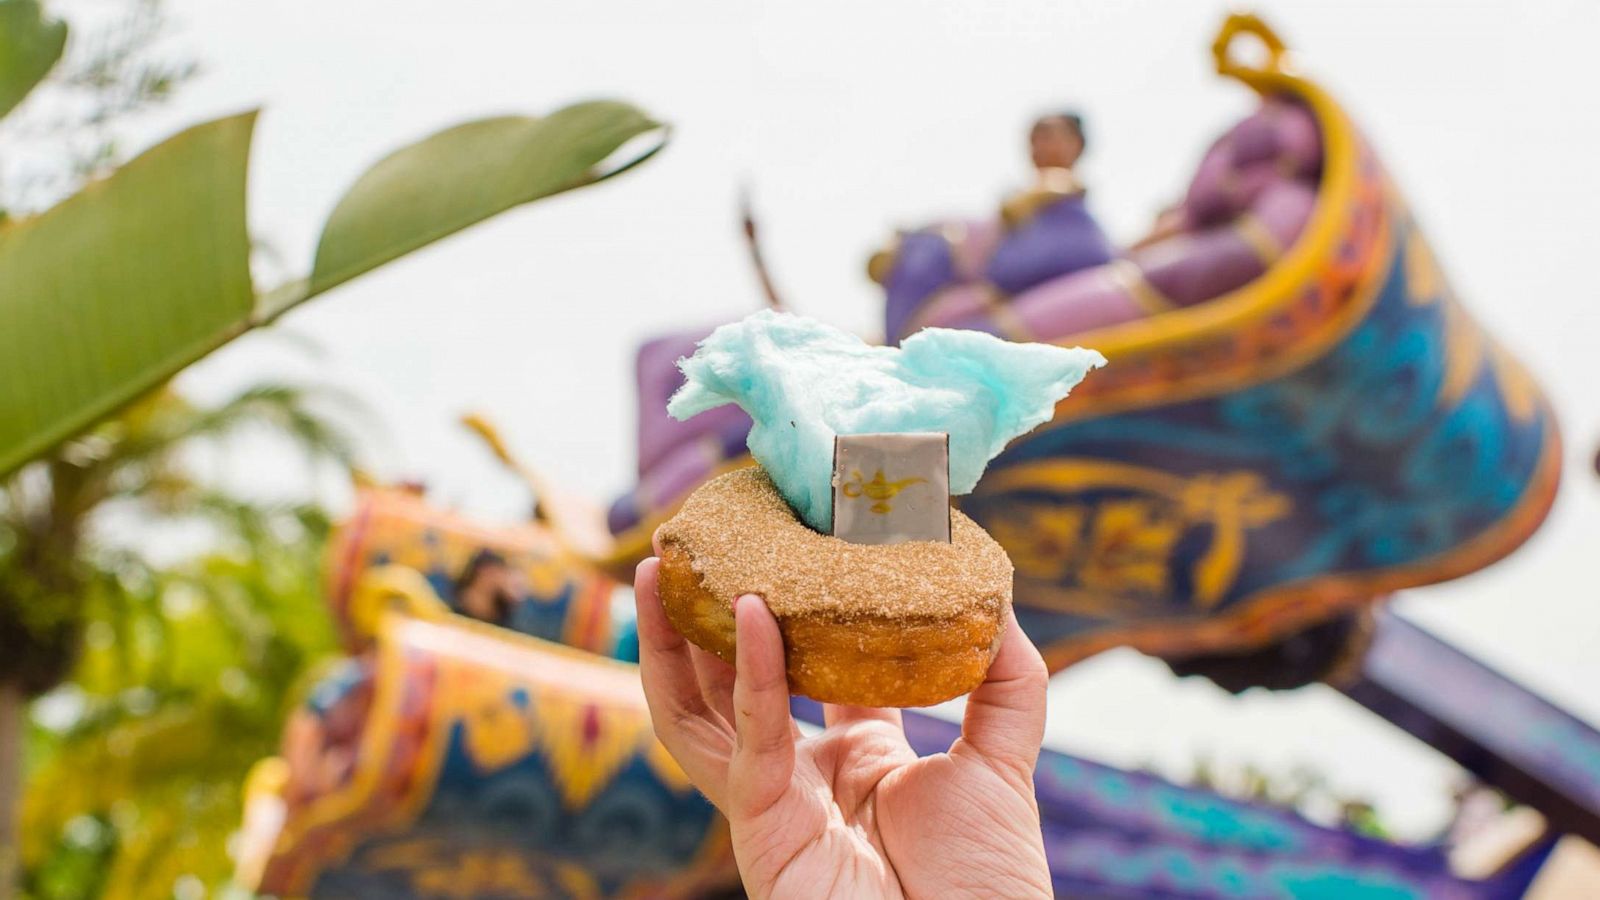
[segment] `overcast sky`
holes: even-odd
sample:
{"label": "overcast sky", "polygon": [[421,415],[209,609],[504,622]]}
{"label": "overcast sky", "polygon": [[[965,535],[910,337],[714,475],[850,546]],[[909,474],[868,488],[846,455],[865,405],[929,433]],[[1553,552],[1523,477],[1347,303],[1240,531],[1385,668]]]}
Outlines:
{"label": "overcast sky", "polygon": [[[541,112],[583,97],[626,97],[675,126],[673,146],[646,167],[616,181],[516,212],[359,281],[288,318],[287,327],[318,342],[324,355],[309,365],[273,339],[249,338],[189,372],[187,387],[214,396],[253,378],[291,372],[351,387],[369,401],[389,430],[374,459],[383,475],[424,477],[442,498],[487,516],[517,515],[525,499],[452,422],[465,409],[486,410],[532,462],[581,491],[605,500],[629,484],[632,467],[631,347],[643,336],[687,323],[714,322],[754,309],[759,297],[735,227],[738,185],[753,185],[775,278],[798,310],[862,332],[876,328],[882,305],[862,263],[894,227],[949,213],[982,213],[1028,177],[1023,133],[1035,111],[1073,105],[1088,116],[1091,149],[1083,167],[1094,211],[1119,239],[1132,238],[1182,188],[1206,143],[1251,108],[1250,95],[1210,74],[1208,49],[1223,3],[1008,0],[616,3],[461,0],[448,4],[366,0],[171,0],[175,47],[198,57],[206,70],[171,107],[137,126],[144,144],[200,119],[262,105],[251,183],[252,225],[296,272],[307,268],[321,223],[349,182],[388,149],[464,119],[509,112]],[[1263,12],[1372,137],[1473,313],[1531,365],[1554,399],[1568,435],[1567,483],[1551,521],[1523,551],[1489,572],[1407,597],[1403,610],[1600,723],[1600,498],[1587,462],[1600,435],[1600,316],[1594,270],[1600,201],[1594,85],[1600,84],[1600,6],[1589,0],[1455,4],[1344,2],[1263,4]],[[1282,771],[1299,762],[1319,766],[1344,790],[1376,797],[1387,815],[1415,834],[1438,821],[1454,771],[1436,755],[1325,689],[1233,700],[1205,683],[1173,681],[1159,665],[1129,653],[1110,653],[1059,676],[1052,697],[1050,743],[1111,762],[1185,774],[1200,755]],[[275,478],[270,460],[245,476]]]}

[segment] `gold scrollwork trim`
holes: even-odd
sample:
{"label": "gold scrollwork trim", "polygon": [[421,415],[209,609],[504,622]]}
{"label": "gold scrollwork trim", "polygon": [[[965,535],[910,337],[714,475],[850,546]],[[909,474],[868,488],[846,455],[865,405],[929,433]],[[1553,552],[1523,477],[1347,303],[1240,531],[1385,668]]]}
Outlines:
{"label": "gold scrollwork trim", "polygon": [[1113,647],[1128,646],[1150,655],[1174,658],[1197,653],[1237,651],[1255,648],[1349,610],[1362,608],[1397,590],[1440,582],[1479,570],[1503,558],[1526,541],[1547,516],[1559,485],[1562,441],[1552,413],[1541,398],[1545,427],[1543,454],[1517,506],[1502,520],[1462,545],[1411,565],[1361,572],[1336,573],[1263,589],[1245,598],[1227,613],[1110,625],[1102,630],[1079,634],[1042,645],[1040,649],[1050,671],[1055,672]]}
{"label": "gold scrollwork trim", "polygon": [[[1183,523],[1211,525],[1212,543],[1193,565],[1194,601],[1200,609],[1210,609],[1224,599],[1236,580],[1243,563],[1248,532],[1282,518],[1290,512],[1293,502],[1285,495],[1269,489],[1259,474],[1248,471],[1205,473],[1188,476],[1112,461],[1079,458],[1045,460],[1017,465],[992,474],[984,486],[984,495],[990,499],[1010,491],[1022,491],[1069,494],[1102,489],[1123,489],[1162,497],[1174,504]],[[1155,523],[1145,523],[1144,529],[1171,527]],[[1113,511],[1121,508],[1109,502],[1102,510]],[[1152,542],[1170,548],[1171,540]]]}

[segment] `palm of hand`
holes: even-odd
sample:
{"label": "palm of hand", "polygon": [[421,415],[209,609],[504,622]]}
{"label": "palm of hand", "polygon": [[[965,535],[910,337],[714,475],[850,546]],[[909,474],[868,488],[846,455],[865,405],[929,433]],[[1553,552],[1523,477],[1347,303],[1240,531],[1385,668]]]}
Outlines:
{"label": "palm of hand", "polygon": [[878,721],[853,721],[799,744],[793,782],[770,809],[742,823],[733,836],[748,888],[762,896],[925,897],[961,895],[1027,896],[1029,883],[1014,868],[1015,851],[1039,842],[1038,814],[1030,786],[1011,781],[981,763],[948,753],[917,759],[896,725]]}
{"label": "palm of hand", "polygon": [[813,737],[801,737],[789,714],[778,625],[757,598],[741,598],[737,605],[739,670],[685,643],[666,622],[655,593],[655,562],[645,561],[637,577],[642,674],[659,736],[701,790],[727,815],[741,877],[753,897],[1048,897],[1050,884],[1031,778],[1043,732],[1045,672],[1038,655],[1012,622],[988,681],[970,697],[963,736],[948,753],[918,758],[906,742],[899,711],[825,706],[826,730]]}

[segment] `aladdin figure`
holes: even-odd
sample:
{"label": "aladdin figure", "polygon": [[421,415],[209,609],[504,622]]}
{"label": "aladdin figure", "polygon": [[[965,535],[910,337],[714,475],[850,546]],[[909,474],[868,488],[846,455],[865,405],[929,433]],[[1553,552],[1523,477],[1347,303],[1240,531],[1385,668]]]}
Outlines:
{"label": "aladdin figure", "polygon": [[1085,189],[1073,169],[1086,147],[1081,116],[1070,112],[1048,114],[1037,119],[1030,130],[1030,155],[1037,172],[1035,185],[1010,197],[1001,206],[1001,217],[1008,234],[998,245],[986,268],[989,280],[1005,294],[1017,293],[1050,278],[1109,262],[1114,256],[1114,249],[1085,206]]}
{"label": "aladdin figure", "polygon": [[965,313],[1001,316],[1010,297],[1051,279],[1112,261],[1115,250],[1084,205],[1084,189],[1073,168],[1086,148],[1082,119],[1074,113],[1053,113],[1037,119],[1030,131],[1030,154],[1037,173],[1036,184],[1004,201],[998,218],[966,222],[952,221],[898,234],[892,246],[876,254],[868,264],[868,274],[886,288],[886,333],[892,343],[916,330],[929,313],[944,303],[943,321],[960,321]]}

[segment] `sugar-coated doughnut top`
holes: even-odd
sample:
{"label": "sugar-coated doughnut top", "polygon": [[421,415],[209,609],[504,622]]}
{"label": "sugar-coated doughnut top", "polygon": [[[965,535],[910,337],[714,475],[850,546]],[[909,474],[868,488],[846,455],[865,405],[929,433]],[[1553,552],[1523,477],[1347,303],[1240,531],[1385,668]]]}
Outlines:
{"label": "sugar-coated doughnut top", "polygon": [[845,621],[868,617],[902,621],[947,621],[970,613],[999,616],[1011,600],[1013,568],[1003,548],[978,525],[959,511],[952,511],[951,542],[913,541],[882,545],[854,544],[804,526],[761,468],[750,467],[727,473],[702,485],[686,501],[678,514],[663,524],[657,536],[664,547],[679,547],[693,559],[693,568],[705,590],[726,603],[745,593],[761,595],[780,622],[792,616],[822,616]]}
{"label": "sugar-coated doughnut top", "polygon": [[678,361],[686,382],[669,401],[668,412],[679,420],[731,402],[740,405],[755,420],[747,445],[789,503],[809,526],[827,534],[831,527],[833,438],[838,434],[945,432],[950,435],[950,485],[952,494],[970,493],[989,462],[1011,439],[1051,419],[1054,407],[1091,369],[1104,365],[1104,357],[1094,350],[1009,342],[981,332],[929,328],[910,336],[897,348],[869,345],[856,336],[817,321],[789,314],[763,311],[715,330],[689,358]]}

